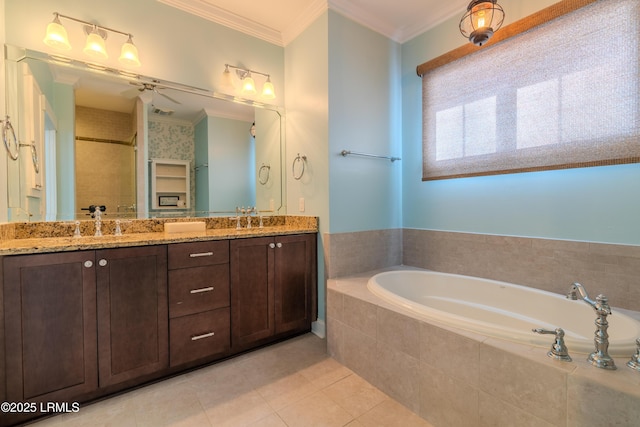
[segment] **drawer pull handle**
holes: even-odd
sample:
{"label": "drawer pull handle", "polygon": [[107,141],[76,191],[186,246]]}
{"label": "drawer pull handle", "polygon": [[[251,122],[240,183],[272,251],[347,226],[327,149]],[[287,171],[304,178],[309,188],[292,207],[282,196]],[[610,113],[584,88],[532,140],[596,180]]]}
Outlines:
{"label": "drawer pull handle", "polygon": [[192,336],[191,339],[192,341],[196,341],[202,339],[214,336],[216,334],[213,332],[209,332],[211,333],[207,333],[200,335]]}
{"label": "drawer pull handle", "polygon": [[209,256],[213,256],[213,252],[204,252],[200,253],[192,253],[189,255],[191,258],[204,257]]}
{"label": "drawer pull handle", "polygon": [[190,293],[193,294],[201,293],[206,292],[213,291],[214,289],[214,287],[204,287],[206,288],[194,289],[190,290]]}

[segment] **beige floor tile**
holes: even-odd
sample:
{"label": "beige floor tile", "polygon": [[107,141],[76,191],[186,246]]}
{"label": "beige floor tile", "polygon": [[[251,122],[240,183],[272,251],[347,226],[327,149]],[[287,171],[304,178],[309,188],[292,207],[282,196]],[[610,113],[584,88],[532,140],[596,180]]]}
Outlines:
{"label": "beige floor tile", "polygon": [[205,406],[205,411],[210,422],[213,426],[220,427],[227,426],[232,427],[245,426],[258,421],[268,416],[274,412],[265,400],[255,391],[251,391],[228,400],[224,399],[219,400],[212,404]]}
{"label": "beige floor tile", "polygon": [[353,417],[320,390],[304,399],[289,406],[278,412],[288,427],[340,427],[345,425],[352,421]]}
{"label": "beige floor tile", "polygon": [[274,413],[249,425],[249,427],[288,427],[284,422],[280,417],[280,416]]}
{"label": "beige floor tile", "polygon": [[386,400],[358,418],[357,420],[364,426],[369,427],[433,427],[431,424],[392,399],[386,399]]}
{"label": "beige floor tile", "polygon": [[203,368],[82,407],[79,413],[63,415],[32,424],[37,427],[129,427],[225,427],[311,427],[315,426],[384,427],[402,426],[433,427],[326,354],[326,341],[309,334]]}
{"label": "beige floor tile", "polygon": [[323,390],[324,393],[348,412],[352,416],[356,418],[370,410],[381,403],[388,398],[385,394],[367,382],[357,375],[350,375],[335,383]]}
{"label": "beige floor tile", "polygon": [[302,375],[298,373],[294,373],[271,382],[255,390],[268,402],[273,409],[277,411],[298,401],[319,390],[318,386],[311,382]]}
{"label": "beige floor tile", "polygon": [[332,358],[327,355],[325,358],[298,371],[299,373],[322,389],[352,374],[352,371]]}

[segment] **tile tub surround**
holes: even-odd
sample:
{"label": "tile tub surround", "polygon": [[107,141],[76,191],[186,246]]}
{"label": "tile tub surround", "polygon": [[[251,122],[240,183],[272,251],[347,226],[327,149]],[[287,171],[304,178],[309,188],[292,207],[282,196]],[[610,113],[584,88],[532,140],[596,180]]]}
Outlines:
{"label": "tile tub surround", "polygon": [[640,246],[546,239],[410,229],[404,229],[402,240],[402,264],[442,272],[466,275],[508,282],[558,293],[565,294],[573,282],[580,282],[592,298],[601,293],[607,296],[612,307],[617,307],[640,312]]}
{"label": "tile tub surround", "polygon": [[355,274],[361,272],[402,264],[402,229],[388,229],[358,232],[323,234],[326,265],[327,266],[326,277],[332,278]]}
{"label": "tile tub surround", "polygon": [[329,281],[327,296],[327,334],[329,354],[369,382],[437,427],[464,426],[569,426],[582,427],[611,425],[636,426],[640,417],[640,375],[625,366],[628,359],[617,358],[618,371],[608,371],[595,368],[586,361],[586,354],[573,353],[574,362],[568,363],[552,360],[545,355],[548,349],[516,344],[464,331],[433,322],[425,322],[400,308],[382,301],[366,289],[366,282],[376,271]]}

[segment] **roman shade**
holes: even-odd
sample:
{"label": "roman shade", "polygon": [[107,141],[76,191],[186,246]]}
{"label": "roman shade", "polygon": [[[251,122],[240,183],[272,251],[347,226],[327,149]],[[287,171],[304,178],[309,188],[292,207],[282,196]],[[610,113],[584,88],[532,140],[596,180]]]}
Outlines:
{"label": "roman shade", "polygon": [[640,4],[637,0],[564,1],[504,28],[502,37],[480,49],[466,47],[417,67],[423,81],[423,180],[437,179],[640,162],[639,54]]}

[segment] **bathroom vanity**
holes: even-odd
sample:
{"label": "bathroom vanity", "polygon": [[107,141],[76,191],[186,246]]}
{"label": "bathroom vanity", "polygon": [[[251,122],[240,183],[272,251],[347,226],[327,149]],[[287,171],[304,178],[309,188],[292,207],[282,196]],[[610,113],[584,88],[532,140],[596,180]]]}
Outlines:
{"label": "bathroom vanity", "polygon": [[[251,229],[208,229],[203,233],[129,233],[120,238],[71,238],[35,239],[41,242],[31,247],[19,238],[13,246],[4,239],[0,248],[2,273],[0,335],[4,355],[0,359],[0,401],[18,404],[16,413],[1,413],[0,426],[11,425],[42,415],[40,404],[85,402],[244,352],[309,330],[316,317],[317,268],[316,253],[317,220],[313,218],[313,225],[285,225]],[[64,245],[65,239],[74,245]]]}

